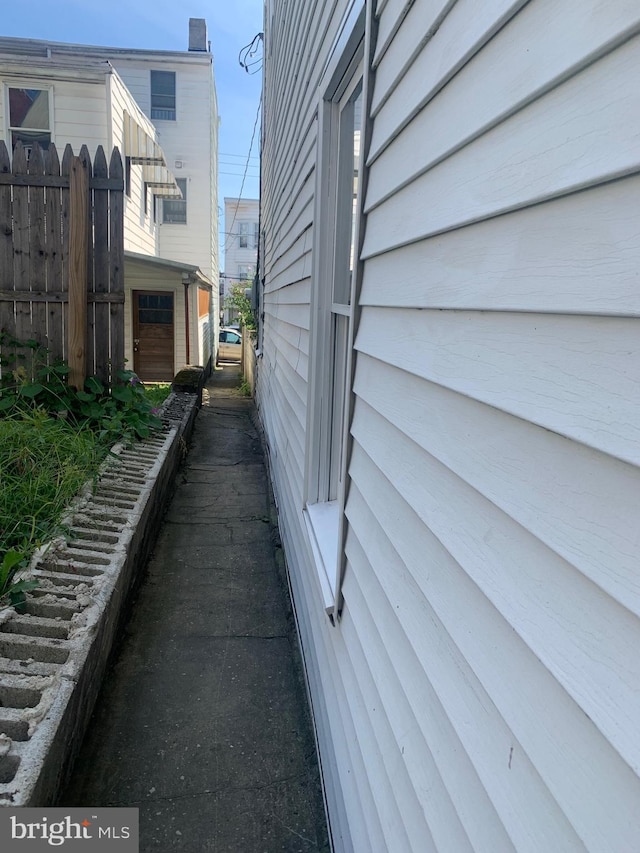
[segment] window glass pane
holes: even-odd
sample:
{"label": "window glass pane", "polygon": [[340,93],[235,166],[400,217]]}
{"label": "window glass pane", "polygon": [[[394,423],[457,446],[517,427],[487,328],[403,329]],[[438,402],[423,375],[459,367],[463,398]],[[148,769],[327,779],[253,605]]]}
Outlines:
{"label": "window glass pane", "polygon": [[19,140],[25,147],[29,149],[37,142],[43,150],[47,150],[51,142],[51,135],[49,132],[37,131],[31,131],[15,130],[11,132],[12,149],[13,149]]}
{"label": "window glass pane", "polygon": [[49,98],[47,90],[9,88],[10,127],[15,128],[50,130],[49,113]]}
{"label": "window glass pane", "polygon": [[141,309],[139,310],[138,319],[140,324],[160,324],[165,325],[173,323],[173,313],[171,310]]}
{"label": "window glass pane", "polygon": [[360,177],[360,139],[362,116],[362,87],[360,83],[340,112],[339,121],[339,147],[338,170],[336,239],[335,251],[333,301],[337,303],[347,305],[350,299],[351,281],[356,252],[355,237],[357,195]]}
{"label": "window glass pane", "polygon": [[173,294],[157,294],[153,293],[143,294],[141,292],[138,296],[138,322],[141,324],[159,324],[166,325],[173,323]]}
{"label": "window glass pane", "polygon": [[167,199],[163,200],[163,223],[172,224],[186,224],[187,220],[187,179],[177,177],[176,182],[183,195],[183,199]]}
{"label": "window glass pane", "polygon": [[157,71],[151,70],[151,119],[175,120],[176,116],[176,77],[175,72],[167,71]]}

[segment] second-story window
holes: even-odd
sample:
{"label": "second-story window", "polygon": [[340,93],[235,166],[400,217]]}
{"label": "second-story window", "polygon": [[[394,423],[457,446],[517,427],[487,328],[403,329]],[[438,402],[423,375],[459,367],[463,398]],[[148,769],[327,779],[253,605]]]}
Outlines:
{"label": "second-story window", "polygon": [[182,199],[164,199],[162,206],[162,220],[163,224],[187,224],[187,179],[183,178],[177,178],[176,182],[182,193]]}
{"label": "second-story window", "polygon": [[238,228],[239,238],[239,247],[241,248],[256,249],[258,245],[258,222],[253,222],[241,221]]}
{"label": "second-story window", "polygon": [[176,121],[176,74],[172,71],[167,71],[151,70],[151,119]]}
{"label": "second-story window", "polygon": [[50,105],[48,89],[37,89],[15,88],[9,87],[9,128],[12,150],[19,140],[29,150],[36,141],[44,149],[48,148],[51,141]]}

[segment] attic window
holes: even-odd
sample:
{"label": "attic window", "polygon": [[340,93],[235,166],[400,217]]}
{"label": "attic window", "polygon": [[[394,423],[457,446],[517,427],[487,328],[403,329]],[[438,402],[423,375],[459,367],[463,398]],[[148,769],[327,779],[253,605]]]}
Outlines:
{"label": "attic window", "polygon": [[176,121],[176,76],[175,72],[169,71],[161,71],[151,70],[151,119]]}
{"label": "attic window", "polygon": [[22,142],[26,149],[30,150],[34,143],[38,142],[41,148],[47,149],[51,142],[51,132],[49,90],[45,89],[33,89],[13,88],[9,87],[9,127],[12,149],[14,149],[18,141]]}

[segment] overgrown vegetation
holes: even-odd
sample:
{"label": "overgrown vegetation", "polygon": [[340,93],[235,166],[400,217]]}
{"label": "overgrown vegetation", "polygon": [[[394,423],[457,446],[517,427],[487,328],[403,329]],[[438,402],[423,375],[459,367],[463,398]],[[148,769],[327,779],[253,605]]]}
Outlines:
{"label": "overgrown vegetation", "polygon": [[18,574],[27,565],[33,551],[56,532],[63,512],[84,483],[96,476],[100,465],[115,443],[145,438],[162,425],[156,408],[168,393],[169,388],[146,390],[132,371],[118,371],[111,389],[94,377],[88,378],[82,390],[68,385],[69,367],[63,363],[51,363],[48,353],[32,341],[21,343],[0,334],[0,365],[2,372],[0,379],[0,605],[21,603],[31,582],[19,580]]}
{"label": "overgrown vegetation", "polygon": [[154,408],[159,408],[168,396],[171,390],[171,383],[149,383],[145,382],[143,388],[146,399]]}
{"label": "overgrown vegetation", "polygon": [[256,324],[250,301],[245,293],[246,287],[242,284],[233,284],[225,298],[225,308],[236,313],[239,317],[243,327],[249,330],[256,330]]}
{"label": "overgrown vegetation", "polygon": [[252,397],[252,389],[250,384],[244,376],[245,375],[241,375],[240,378],[239,391],[242,396],[248,397]]}

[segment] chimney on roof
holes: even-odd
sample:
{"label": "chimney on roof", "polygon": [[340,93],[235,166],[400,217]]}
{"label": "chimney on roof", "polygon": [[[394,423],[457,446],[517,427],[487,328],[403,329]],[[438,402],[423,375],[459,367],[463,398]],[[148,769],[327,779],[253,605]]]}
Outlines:
{"label": "chimney on roof", "polygon": [[202,51],[206,52],[208,50],[207,39],[207,26],[205,18],[189,18],[189,51]]}

